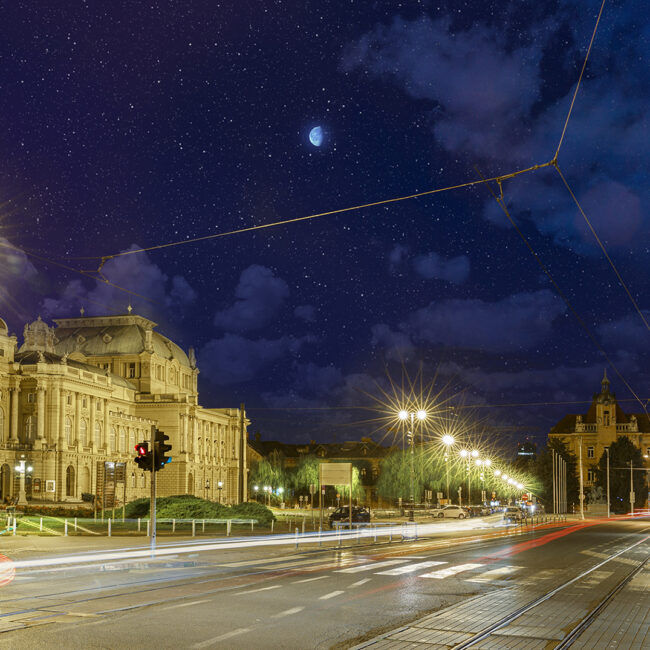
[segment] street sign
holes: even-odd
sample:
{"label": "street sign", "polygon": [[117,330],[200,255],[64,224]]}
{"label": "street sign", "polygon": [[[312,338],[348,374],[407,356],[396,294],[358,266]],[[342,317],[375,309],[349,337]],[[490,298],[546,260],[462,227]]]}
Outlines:
{"label": "street sign", "polygon": [[437,492],[437,499],[439,500],[443,498],[443,493],[441,492]]}
{"label": "street sign", "polygon": [[321,485],[348,485],[350,480],[352,465],[351,463],[320,463],[321,479]]}

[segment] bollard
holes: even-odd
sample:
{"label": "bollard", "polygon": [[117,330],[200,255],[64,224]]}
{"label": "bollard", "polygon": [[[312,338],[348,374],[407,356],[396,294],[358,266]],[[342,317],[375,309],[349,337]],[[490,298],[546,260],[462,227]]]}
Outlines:
{"label": "bollard", "polygon": [[254,528],[254,520],[251,519],[250,521],[251,527],[251,532],[253,532]]}
{"label": "bollard", "polygon": [[205,530],[205,519],[203,519],[202,522],[202,531],[204,534]]}
{"label": "bollard", "polygon": [[414,538],[416,542],[418,539],[418,535],[417,533],[418,529],[417,527],[418,525],[416,521],[414,528]]}
{"label": "bollard", "polygon": [[357,544],[360,544],[361,542],[361,527],[359,526],[357,526]]}
{"label": "bollard", "polygon": [[299,530],[297,526],[295,529],[295,549],[298,549],[299,547]]}
{"label": "bollard", "polygon": [[339,548],[341,545],[341,527],[339,524],[337,527],[338,543]]}
{"label": "bollard", "polygon": [[150,520],[147,520],[147,530],[146,534],[148,538],[150,535]]}
{"label": "bollard", "polygon": [[172,533],[175,533],[175,528],[176,520],[174,519],[172,519]]}
{"label": "bollard", "polygon": [[137,531],[140,532],[141,530],[141,518],[138,518],[137,521]]}
{"label": "bollard", "polygon": [[76,533],[77,530],[77,517],[75,517],[74,520],[74,529]]}
{"label": "bollard", "polygon": [[109,537],[111,537],[111,529],[112,521],[110,517],[108,518],[107,535]]}
{"label": "bollard", "polygon": [[193,518],[192,523],[192,537],[195,537],[196,532],[195,527],[196,522]]}
{"label": "bollard", "polygon": [[376,545],[377,541],[377,526],[375,523],[374,530],[374,538],[373,540]]}
{"label": "bollard", "polygon": [[227,520],[227,537],[229,537],[231,533],[231,528],[232,520]]}
{"label": "bollard", "polygon": [[39,531],[42,532],[43,530],[43,519],[41,516],[40,520],[40,524]]}
{"label": "bollard", "polygon": [[274,526],[274,520],[272,520],[271,523],[271,531],[273,534]]}
{"label": "bollard", "polygon": [[68,536],[68,522],[67,518],[65,519],[64,520],[64,536]]}
{"label": "bollard", "polygon": [[320,548],[322,544],[321,535],[321,527],[319,524],[318,533],[318,544]]}
{"label": "bollard", "polygon": [[304,536],[305,532],[305,520],[303,517],[302,524],[302,533]]}

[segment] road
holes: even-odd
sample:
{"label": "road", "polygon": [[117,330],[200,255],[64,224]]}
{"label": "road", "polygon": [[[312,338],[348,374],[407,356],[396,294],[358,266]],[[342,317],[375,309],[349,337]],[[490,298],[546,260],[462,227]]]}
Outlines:
{"label": "road", "polygon": [[[525,644],[517,647],[553,647],[603,597],[650,554],[650,519],[636,519],[543,526],[522,535],[496,537],[488,531],[475,531],[467,536],[456,533],[400,543],[368,544],[295,550],[294,546],[220,549],[171,555],[156,563],[143,559],[18,570],[15,579],[0,590],[0,643],[4,647],[159,648],[349,648],[358,644],[370,647],[405,647],[404,641],[418,641],[418,647],[455,647],[558,588],[559,592],[497,630],[477,647],[505,647],[505,636]],[[632,593],[639,605],[638,628],[650,609],[649,572],[645,566],[613,598],[611,607]],[[581,636],[590,636],[589,648],[599,647],[598,626],[612,630],[597,620]]]}

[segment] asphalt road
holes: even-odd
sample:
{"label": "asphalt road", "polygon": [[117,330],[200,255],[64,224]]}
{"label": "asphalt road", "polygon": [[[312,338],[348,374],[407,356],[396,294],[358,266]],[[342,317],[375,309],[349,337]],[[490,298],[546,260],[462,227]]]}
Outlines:
{"label": "asphalt road", "polygon": [[[649,550],[650,520],[638,519],[629,521],[570,522],[559,527],[541,527],[529,533],[505,537],[481,530],[465,536],[456,532],[410,542],[315,549],[295,550],[293,546],[221,549],[172,555],[157,563],[144,560],[114,561],[53,568],[18,569],[15,579],[0,589],[0,646],[14,648],[280,648],[348,648],[433,613],[473,602],[492,603],[505,611],[550,590],[637,542],[641,544],[588,576],[587,588],[577,584],[571,594],[571,605],[592,603],[598,581],[613,581]],[[24,559],[38,554],[17,548],[7,554]],[[473,626],[482,626],[480,608],[475,608]],[[552,618],[544,624],[553,628]]]}

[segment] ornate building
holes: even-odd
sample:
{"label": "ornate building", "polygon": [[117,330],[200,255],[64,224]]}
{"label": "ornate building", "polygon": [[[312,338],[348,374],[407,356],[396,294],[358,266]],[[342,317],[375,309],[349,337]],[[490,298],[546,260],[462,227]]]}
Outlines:
{"label": "ornate building", "polygon": [[80,501],[83,493],[95,494],[104,505],[149,495],[151,473],[140,471],[133,461],[135,443],[150,440],[152,424],[170,436],[172,462],[156,475],[159,496],[190,494],[229,504],[246,500],[246,430],[248,423],[243,408],[204,408],[198,404],[196,359],[192,348],[187,355],[180,347],[154,330],[156,323],[132,313],[114,316],[55,319],[56,327],[50,327],[40,319],[24,327],[24,343],[16,353],[17,337],[9,335],[6,323],[0,319],[0,500],[17,496],[20,476],[16,466],[22,458],[32,469],[27,476],[27,497],[35,501]]}
{"label": "ornate building", "polygon": [[583,474],[585,485],[590,487],[594,482],[594,471],[602,455],[609,446],[621,436],[627,436],[646,455],[650,455],[650,420],[646,413],[626,414],[619,405],[614,393],[610,391],[610,383],[605,372],[601,384],[601,391],[593,396],[592,404],[586,414],[567,414],[550,430],[549,439],[557,438],[563,441],[576,458],[580,459],[580,445],[582,445],[582,454]]}

